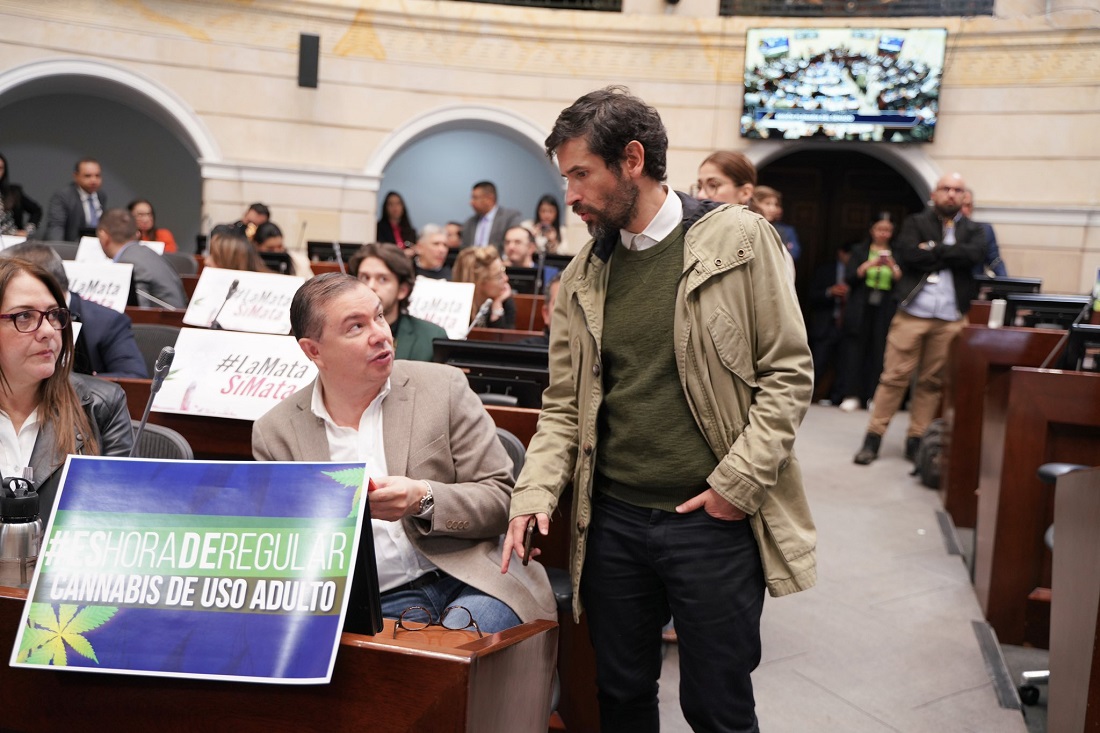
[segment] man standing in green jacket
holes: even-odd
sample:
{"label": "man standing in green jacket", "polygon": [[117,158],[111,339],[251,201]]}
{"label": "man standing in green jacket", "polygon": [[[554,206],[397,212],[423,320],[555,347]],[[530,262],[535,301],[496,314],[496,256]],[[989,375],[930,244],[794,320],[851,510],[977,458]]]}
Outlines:
{"label": "man standing in green jacket", "polygon": [[394,337],[396,359],[432,361],[434,339],[447,339],[446,331],[436,324],[408,315],[407,310],[416,277],[415,267],[410,258],[394,245],[371,243],[362,246],[352,257],[348,266],[349,273],[368,285],[379,297],[382,302],[385,317]]}
{"label": "man standing in green jacket", "polygon": [[799,308],[786,279],[783,246],[771,225],[745,208],[695,200],[664,185],[667,135],[657,111],[618,86],[585,94],[561,114],[545,144],[567,182],[566,201],[594,236],[564,271],[550,329],[550,380],[538,426],[512,500],[502,570],[522,551],[524,531],[531,520],[547,535],[550,515],[567,485],[573,484],[571,571],[575,614],[586,611],[595,650],[602,731],[658,731],[657,685],[661,664],[661,628],[674,614],[680,641],[681,708],[694,730],[758,731],[750,674],[760,661],[760,621],[765,586],[775,596],[806,589],[816,582],[815,533],[792,445],[812,395],[812,361]]}

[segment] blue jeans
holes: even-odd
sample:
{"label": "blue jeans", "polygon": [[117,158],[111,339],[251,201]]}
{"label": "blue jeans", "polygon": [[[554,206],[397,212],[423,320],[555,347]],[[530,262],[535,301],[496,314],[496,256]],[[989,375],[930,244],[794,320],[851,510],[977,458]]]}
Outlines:
{"label": "blue jeans", "polygon": [[700,510],[684,515],[632,506],[596,493],[580,590],[595,652],[601,726],[603,733],[659,731],[657,694],[661,665],[661,629],[672,613],[676,620],[680,666],[680,702],[685,718],[695,731],[748,733],[758,731],[750,673],[760,663],[760,624],[765,585],[758,548],[749,521],[720,521]]}
{"label": "blue jeans", "polygon": [[455,605],[467,608],[484,634],[494,633],[520,624],[521,620],[507,604],[444,573],[440,579],[421,588],[387,592],[381,595],[382,613],[384,617],[397,619],[404,610],[412,606],[423,606],[432,612],[433,620],[438,621],[446,608]]}

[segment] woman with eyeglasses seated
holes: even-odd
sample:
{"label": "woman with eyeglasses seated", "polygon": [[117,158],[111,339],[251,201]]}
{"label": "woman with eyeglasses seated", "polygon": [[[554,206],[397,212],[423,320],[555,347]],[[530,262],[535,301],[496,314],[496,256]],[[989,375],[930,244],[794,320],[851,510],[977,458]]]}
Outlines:
{"label": "woman with eyeglasses seated", "polygon": [[32,479],[40,496],[40,514],[45,521],[51,512],[65,459],[69,454],[127,456],[131,450],[133,434],[124,391],[115,383],[71,372],[74,355],[73,333],[64,295],[56,280],[45,270],[23,259],[0,259],[0,468],[5,476],[23,476],[23,468],[33,468]]}
{"label": "woman with eyeglasses seated", "polygon": [[[516,321],[516,309],[504,264],[496,247],[490,245],[483,247],[471,247],[461,250],[452,268],[452,282],[469,282],[475,285],[470,317],[473,325],[479,327],[506,329],[514,329]],[[479,313],[487,302],[491,305],[483,317],[479,318]]]}

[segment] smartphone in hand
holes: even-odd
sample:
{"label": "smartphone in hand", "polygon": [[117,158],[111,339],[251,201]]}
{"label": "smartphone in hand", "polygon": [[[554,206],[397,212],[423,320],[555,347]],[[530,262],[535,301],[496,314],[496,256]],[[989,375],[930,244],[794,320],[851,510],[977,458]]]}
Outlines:
{"label": "smartphone in hand", "polygon": [[531,558],[532,543],[536,524],[536,517],[531,517],[526,528],[524,542],[524,548],[522,562],[524,566],[528,565]]}

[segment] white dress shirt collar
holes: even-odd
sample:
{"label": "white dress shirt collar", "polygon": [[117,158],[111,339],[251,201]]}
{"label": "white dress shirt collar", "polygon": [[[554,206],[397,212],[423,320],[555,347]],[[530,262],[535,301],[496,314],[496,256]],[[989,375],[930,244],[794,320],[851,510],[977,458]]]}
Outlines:
{"label": "white dress shirt collar", "polygon": [[666,238],[683,220],[683,206],[678,195],[666,186],[662,186],[665,193],[665,200],[657,213],[641,233],[633,233],[624,229],[620,231],[621,243],[627,248],[642,251],[654,246]]}

